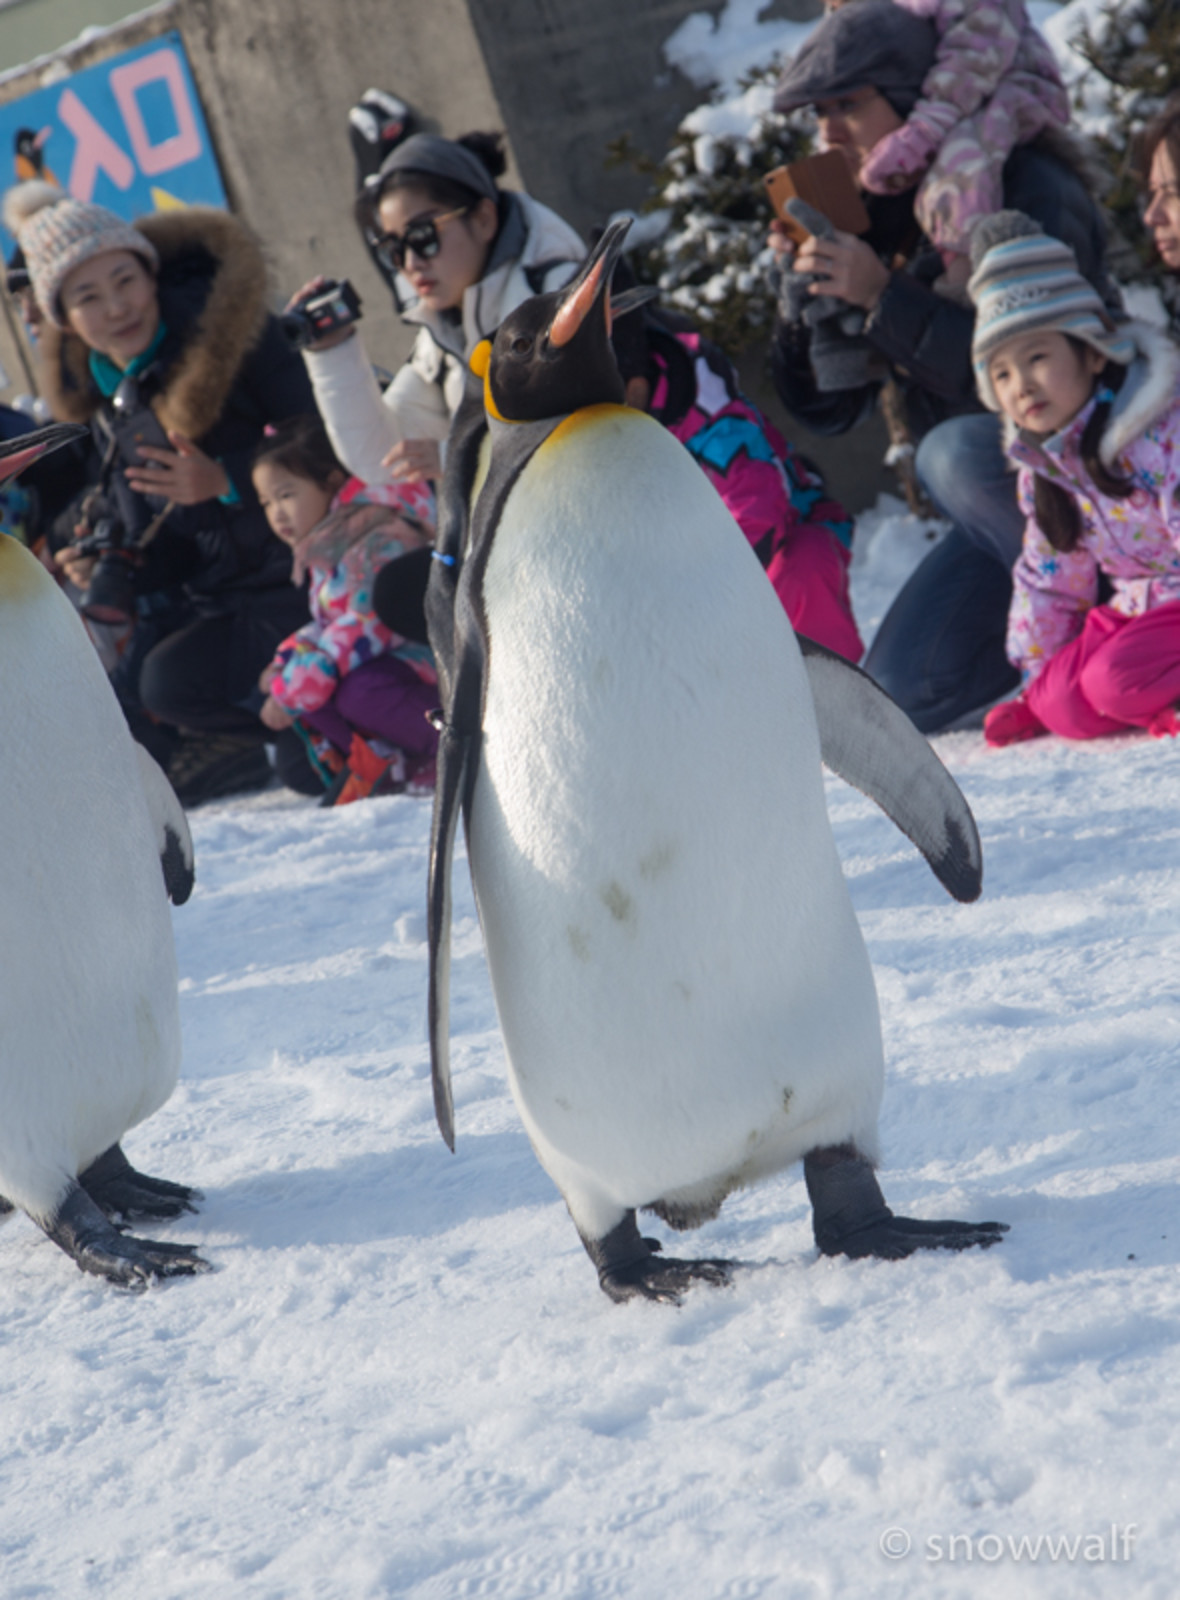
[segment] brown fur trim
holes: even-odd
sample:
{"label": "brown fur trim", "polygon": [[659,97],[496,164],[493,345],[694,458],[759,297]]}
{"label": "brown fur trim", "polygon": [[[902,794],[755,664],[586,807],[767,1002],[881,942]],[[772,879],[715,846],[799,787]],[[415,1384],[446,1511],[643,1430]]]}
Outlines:
{"label": "brown fur trim", "polygon": [[[209,253],[217,264],[209,295],[199,318],[187,333],[181,353],[168,372],[166,385],[152,405],[164,427],[198,441],[217,421],[245,359],[261,335],[266,322],[267,269],[260,247],[244,223],[215,208],[194,207],[138,218],[135,224],[157,248],[163,265],[200,247]],[[45,326],[39,346],[42,390],[56,420],[87,422],[102,401],[89,373],[87,346],[72,331]]]}

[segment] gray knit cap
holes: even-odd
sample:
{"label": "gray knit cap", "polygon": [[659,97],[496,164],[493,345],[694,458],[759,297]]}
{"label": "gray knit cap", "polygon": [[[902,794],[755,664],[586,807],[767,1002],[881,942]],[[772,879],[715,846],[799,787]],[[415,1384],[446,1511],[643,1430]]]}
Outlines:
{"label": "gray knit cap", "polygon": [[773,106],[781,114],[865,87],[876,88],[902,119],[906,118],[920,98],[923,81],[935,61],[937,30],[929,18],[916,16],[892,0],[854,0],[824,17],[784,68],[777,84]]}
{"label": "gray knit cap", "polygon": [[135,226],[105,207],[77,199],[55,185],[43,180],[30,180],[7,191],[3,204],[3,222],[17,238],[23,252],[36,298],[45,316],[58,327],[68,326],[60,304],[60,291],[68,275],[82,263],[108,251],[127,250],[139,256],[154,275],[159,263],[155,246]]}
{"label": "gray knit cap", "polygon": [[462,144],[433,134],[417,133],[404,140],[387,156],[376,175],[366,183],[366,191],[373,193],[378,192],[388,177],[397,172],[419,173],[457,182],[494,201],[499,197],[494,178],[482,161]]}
{"label": "gray knit cap", "polygon": [[971,250],[973,270],[967,290],[977,309],[972,354],[977,390],[984,404],[993,411],[1001,410],[988,374],[989,360],[1004,343],[1037,330],[1058,332],[1085,342],[1119,365],[1129,365],[1137,355],[1135,341],[1115,324],[1097,290],[1079,271],[1074,253],[1065,243],[1045,233],[1035,221],[1019,211],[1003,211],[981,220],[973,230]]}

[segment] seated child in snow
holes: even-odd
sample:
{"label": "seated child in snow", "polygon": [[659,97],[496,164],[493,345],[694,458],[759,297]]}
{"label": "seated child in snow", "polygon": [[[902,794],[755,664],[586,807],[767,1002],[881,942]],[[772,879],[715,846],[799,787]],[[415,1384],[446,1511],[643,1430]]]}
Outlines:
{"label": "seated child in snow", "polygon": [[[1114,326],[1096,291],[1078,272],[1073,252],[1020,212],[1001,212],[976,228],[969,291],[978,311],[972,352],[979,395],[990,409],[1004,413],[1009,457],[1019,466],[1018,497],[1027,518],[1021,555],[1014,566],[1007,653],[1025,679],[1018,697],[993,707],[985,719],[985,738],[995,747],[1050,732],[1080,740],[1140,727],[1160,736],[1180,731],[1176,710],[1180,686],[1180,354],[1162,332],[1136,322]],[[1113,586],[1109,603],[1097,604],[1100,572]]]}
{"label": "seated child in snow", "polygon": [[387,793],[407,782],[429,783],[438,737],[425,716],[437,705],[436,675],[428,648],[395,635],[373,612],[370,593],[376,572],[386,563],[433,542],[433,495],[422,485],[365,486],[340,467],[318,418],[297,416],[268,430],[251,468],[258,499],[275,534],[293,548],[293,581],[308,577],[312,621],[282,643],[259,681],[267,697],[259,716],[275,731],[294,725],[307,736],[310,750],[328,785],[322,804],[345,804],[378,790]]}
{"label": "seated child in snow", "polygon": [[615,320],[612,337],[629,404],[647,411],[683,442],[709,478],[751,544],[796,629],[855,663],[864,651],[851,608],[848,579],[853,522],[849,512],[829,497],[823,481],[740,390],[735,369],[723,353],[671,313],[649,310],[632,312]]}
{"label": "seated child in snow", "polygon": [[[959,287],[967,280],[970,233],[978,219],[1002,207],[1001,171],[1012,150],[1048,128],[1069,125],[1069,99],[1050,48],[1031,21],[1024,0],[895,0],[904,10],[933,20],[940,41],[934,63],[922,84],[922,96],[900,128],[882,138],[861,168],[859,180],[869,191],[884,194],[906,190],[921,180],[914,207],[916,218],[947,264],[946,288]],[[844,0],[828,0],[827,10],[837,10]]]}

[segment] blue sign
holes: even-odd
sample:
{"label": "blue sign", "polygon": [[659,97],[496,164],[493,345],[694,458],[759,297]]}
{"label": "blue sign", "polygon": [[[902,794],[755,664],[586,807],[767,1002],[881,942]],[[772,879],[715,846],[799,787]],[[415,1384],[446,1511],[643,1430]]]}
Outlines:
{"label": "blue sign", "polygon": [[[175,30],[0,107],[0,189],[29,178],[49,178],[78,199],[105,205],[128,220],[156,211],[192,204],[226,206],[225,191],[180,35]],[[0,226],[0,242],[7,257],[16,241]]]}

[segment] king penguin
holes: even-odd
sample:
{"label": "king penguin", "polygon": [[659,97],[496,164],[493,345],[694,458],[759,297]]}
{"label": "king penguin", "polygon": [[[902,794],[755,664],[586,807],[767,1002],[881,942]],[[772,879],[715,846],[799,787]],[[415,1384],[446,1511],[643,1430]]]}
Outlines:
{"label": "king penguin", "polygon": [[483,399],[460,414],[452,437],[426,608],[443,700],[428,900],[431,1047],[436,1111],[444,1140],[455,1141],[447,1043],[451,856],[460,813],[514,1098],[537,1156],[559,1190],[608,1296],[678,1301],[690,1281],[727,1282],[733,1262],[666,1258],[636,1224],[643,1208],[680,1230],[712,1219],[729,1193],[802,1160],[821,1252],[898,1259],[919,1248],[992,1245],[1005,1225],[913,1221],[888,1209],[875,1176],[883,1058],[875,985],[826,814],[821,759],[874,797],[917,843],[953,894],[973,899],[982,882],[978,836],[966,802],[922,735],[866,676],[814,644],[803,650],[745,537],[684,447],[650,417],[627,407],[610,346],[610,278],[628,223],[613,224],[568,287],[524,302],[472,356]]}
{"label": "king penguin", "polygon": [[[177,972],[168,901],[183,903],[192,889],[194,856],[185,816],[163,772],[132,737],[79,616],[37,559],[12,537],[0,534],[0,796],[4,846],[0,854],[0,1212],[24,1211],[81,1269],[135,1290],[154,1279],[207,1270],[208,1264],[189,1245],[141,1240],[122,1231],[122,1218],[172,1218],[192,1209],[197,1191],[134,1171],[120,1146],[123,1134],[165,1104],[177,1082],[180,1048]],[[84,430],[60,424],[0,445],[0,481]]]}

